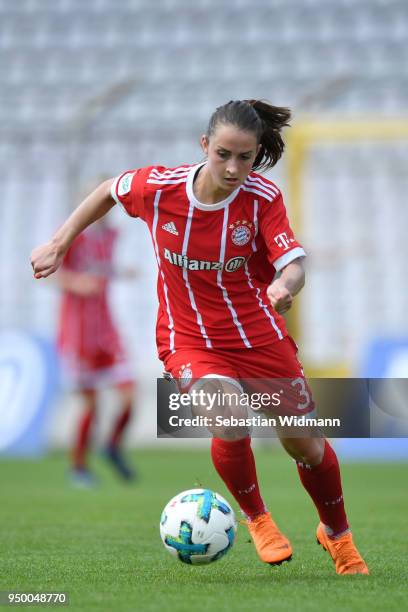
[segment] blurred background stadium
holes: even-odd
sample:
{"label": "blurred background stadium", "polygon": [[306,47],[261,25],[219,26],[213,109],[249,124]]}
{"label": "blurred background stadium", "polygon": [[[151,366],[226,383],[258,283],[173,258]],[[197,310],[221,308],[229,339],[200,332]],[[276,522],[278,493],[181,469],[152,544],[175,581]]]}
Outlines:
{"label": "blurred background stadium", "polygon": [[[0,0],[0,168],[3,195],[0,205],[0,366],[12,358],[22,366],[16,379],[3,366],[0,396],[0,452],[9,446],[16,420],[21,424],[18,401],[27,423],[31,417],[26,405],[36,403],[51,411],[51,428],[44,441],[52,447],[65,446],[75,414],[75,399],[52,388],[57,376],[50,347],[54,339],[59,295],[54,284],[33,281],[28,259],[32,247],[48,239],[76,203],[85,186],[102,174],[113,176],[125,170],[154,163],[172,166],[202,159],[199,141],[213,108],[231,99],[259,97],[294,109],[293,127],[287,131],[287,153],[270,176],[282,189],[298,236],[308,252],[308,281],[290,322],[309,374],[408,377],[408,288],[407,263],[408,192],[408,6],[405,0],[195,0],[15,0]],[[161,374],[154,341],[156,307],[154,258],[146,228],[115,210],[111,218],[122,234],[116,257],[119,265],[137,265],[140,279],[132,282],[114,281],[111,298],[117,320],[130,352],[138,378],[137,413],[129,444],[155,441],[155,378]],[[108,393],[104,402],[109,413],[111,401]],[[19,451],[31,448],[26,438]]]}

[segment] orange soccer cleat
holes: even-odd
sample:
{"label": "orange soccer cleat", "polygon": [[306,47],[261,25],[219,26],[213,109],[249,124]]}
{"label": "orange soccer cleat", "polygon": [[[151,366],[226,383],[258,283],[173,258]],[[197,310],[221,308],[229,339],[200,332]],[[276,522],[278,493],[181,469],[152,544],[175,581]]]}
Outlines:
{"label": "orange soccer cleat", "polygon": [[262,561],[271,565],[279,565],[285,561],[290,561],[292,557],[292,548],[288,540],[279,530],[277,526],[272,519],[269,512],[266,512],[247,522],[247,526],[256,548],[258,555]]}
{"label": "orange soccer cleat", "polygon": [[318,544],[322,545],[325,550],[330,554],[335,564],[337,574],[369,574],[368,567],[360,555],[353,541],[351,531],[336,539],[330,539],[327,534],[323,523],[319,523],[316,533]]}

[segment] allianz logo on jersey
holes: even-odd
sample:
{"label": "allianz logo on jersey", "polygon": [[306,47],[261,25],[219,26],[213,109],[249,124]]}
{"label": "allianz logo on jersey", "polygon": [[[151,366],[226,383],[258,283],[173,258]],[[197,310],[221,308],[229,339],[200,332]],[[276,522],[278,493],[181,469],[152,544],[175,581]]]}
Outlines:
{"label": "allianz logo on jersey", "polygon": [[227,272],[234,272],[243,266],[247,258],[240,256],[234,257],[225,262],[223,267],[223,262],[219,261],[213,261],[193,259],[181,254],[173,252],[166,248],[164,248],[164,258],[172,264],[189,270],[198,271],[222,271],[223,269]]}

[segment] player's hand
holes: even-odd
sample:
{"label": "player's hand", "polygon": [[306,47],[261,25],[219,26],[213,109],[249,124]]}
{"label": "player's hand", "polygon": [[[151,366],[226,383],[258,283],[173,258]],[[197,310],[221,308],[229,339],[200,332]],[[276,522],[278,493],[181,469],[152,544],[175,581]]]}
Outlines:
{"label": "player's hand", "polygon": [[293,298],[291,294],[280,279],[276,279],[268,288],[267,291],[267,295],[272,306],[278,314],[283,314],[289,310],[292,306]]}
{"label": "player's hand", "polygon": [[64,254],[60,252],[56,245],[52,242],[48,242],[33,249],[30,259],[35,278],[38,279],[47,277],[56,271],[60,265]]}

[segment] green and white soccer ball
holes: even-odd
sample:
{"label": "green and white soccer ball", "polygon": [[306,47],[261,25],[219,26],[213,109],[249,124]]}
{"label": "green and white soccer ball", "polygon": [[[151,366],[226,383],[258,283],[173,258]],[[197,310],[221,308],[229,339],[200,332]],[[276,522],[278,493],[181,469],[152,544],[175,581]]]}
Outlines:
{"label": "green and white soccer ball", "polygon": [[224,556],[231,548],[234,542],[237,526],[235,515],[231,507],[225,499],[219,494],[207,489],[191,489],[178,494],[169,501],[162,513],[160,523],[160,533],[164,545],[171,555],[184,563],[196,565],[209,563],[217,560]]}

